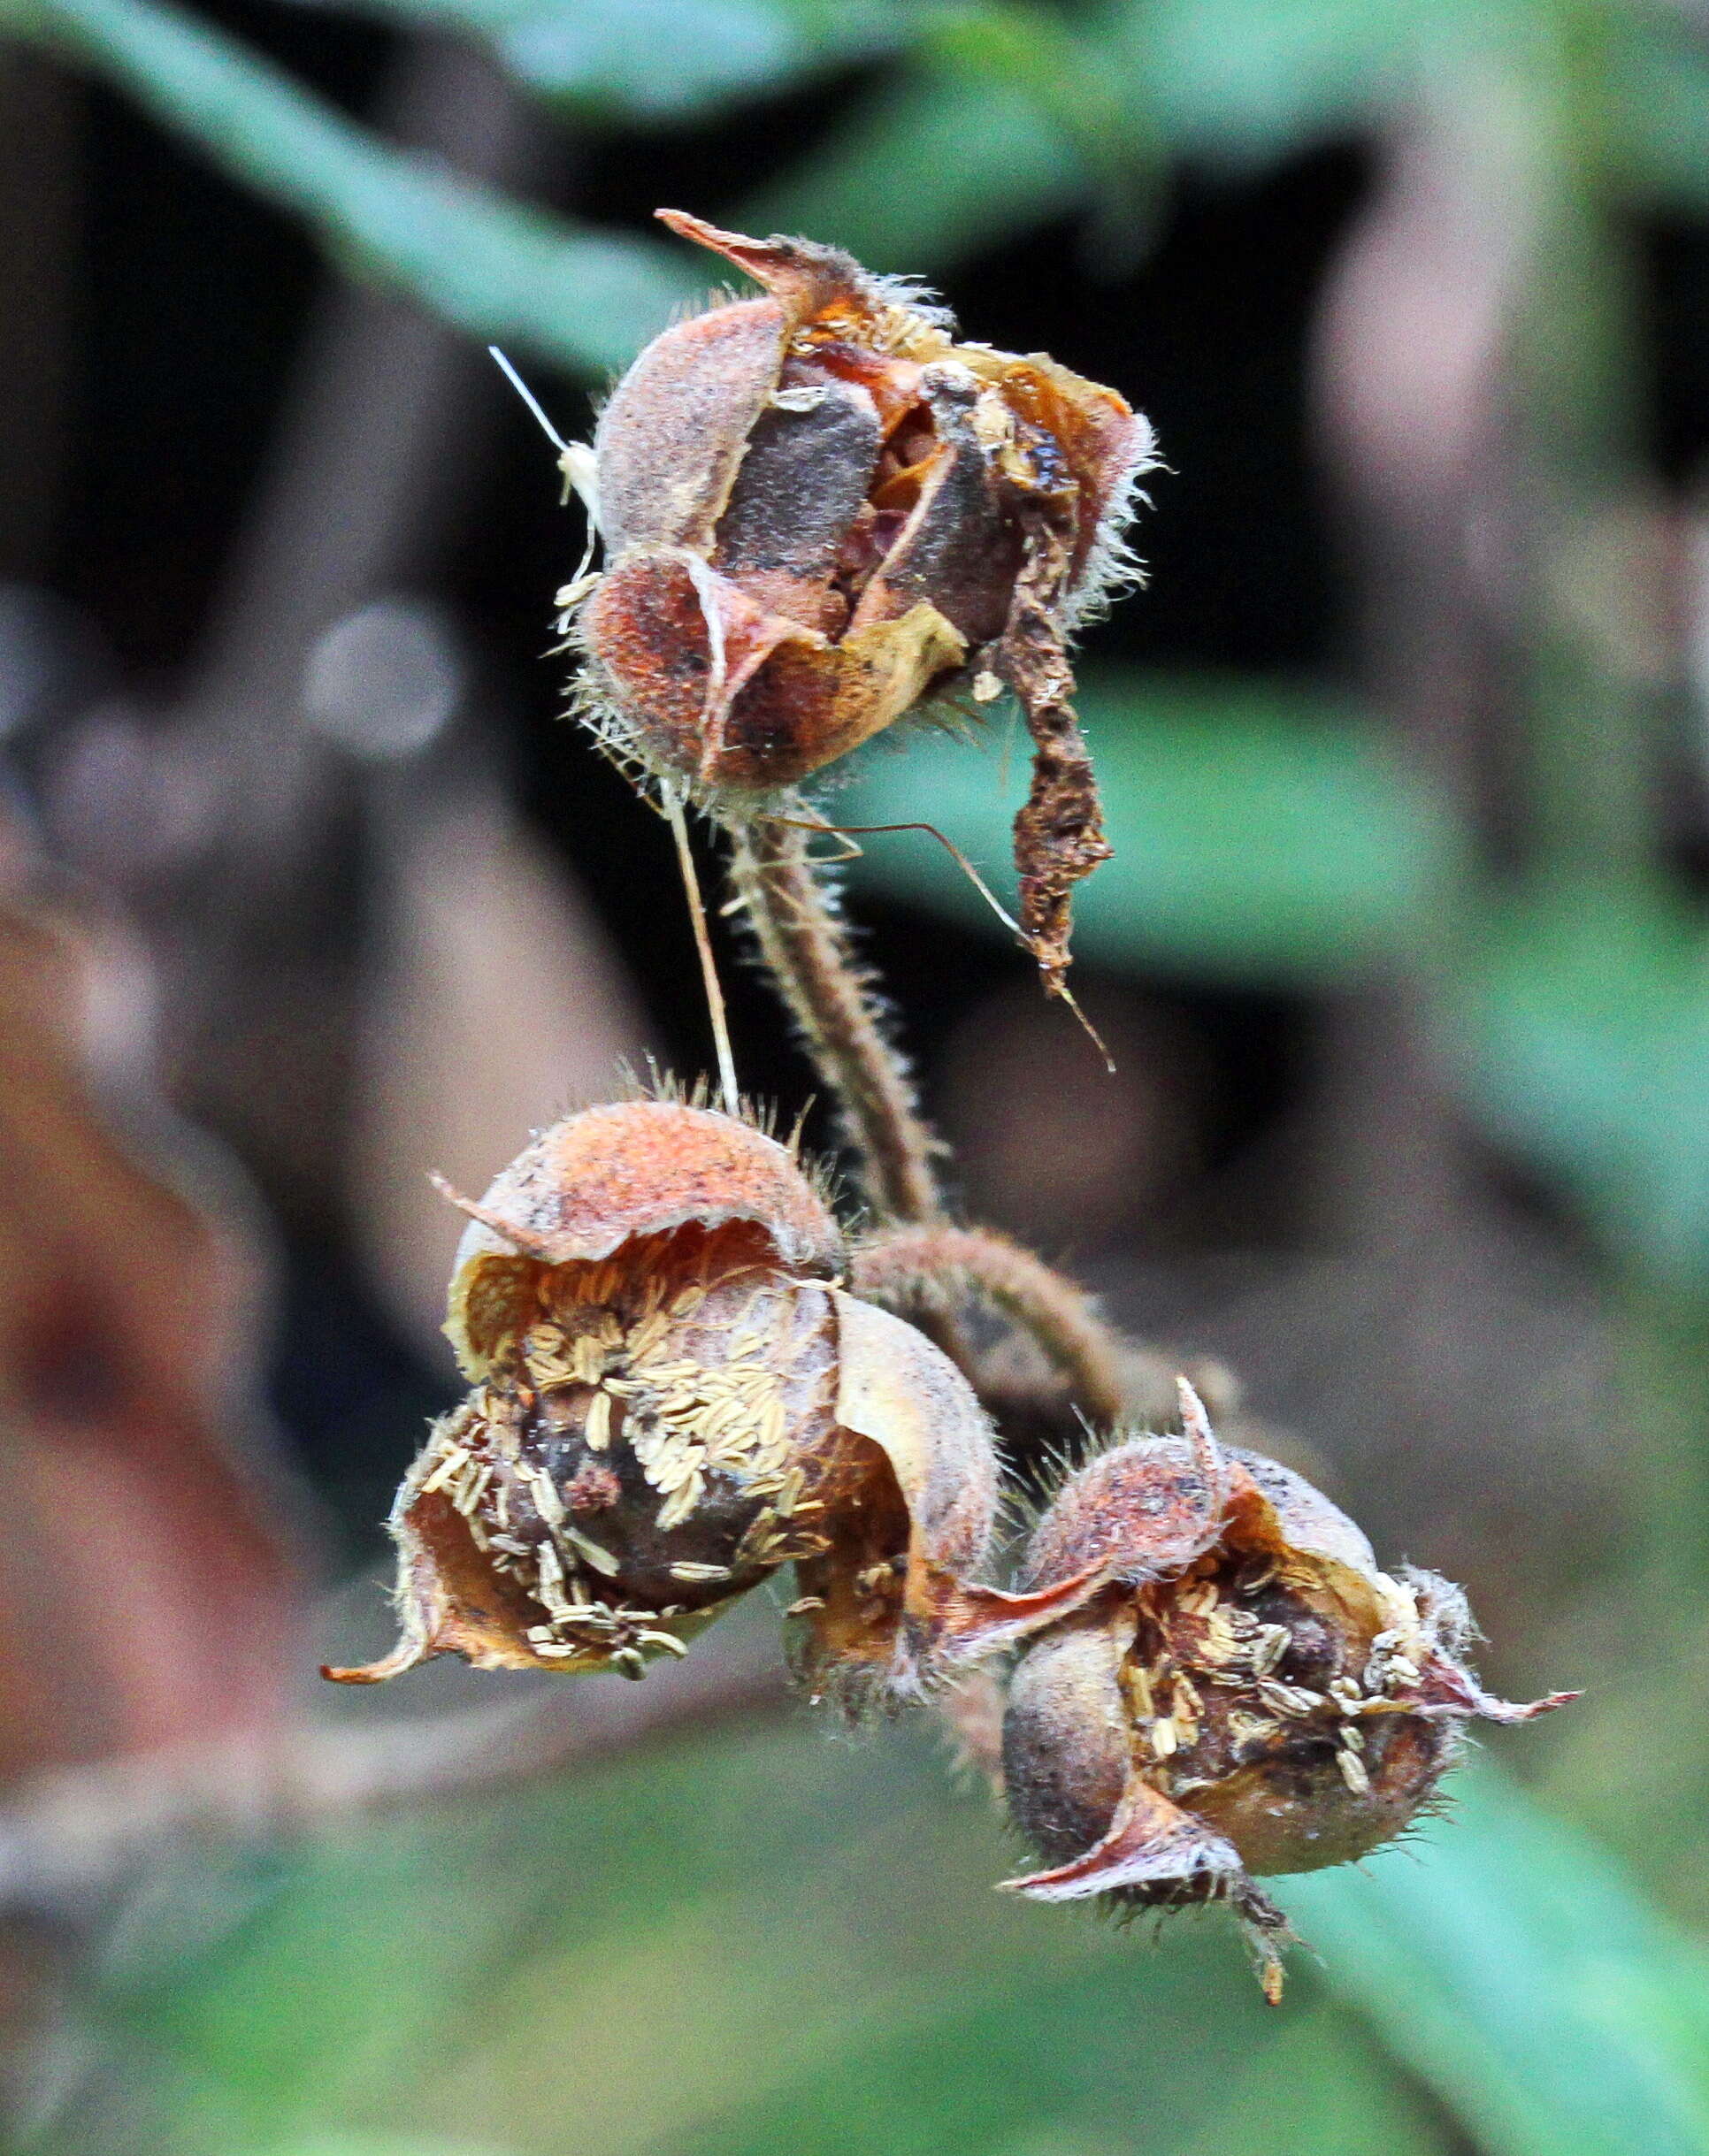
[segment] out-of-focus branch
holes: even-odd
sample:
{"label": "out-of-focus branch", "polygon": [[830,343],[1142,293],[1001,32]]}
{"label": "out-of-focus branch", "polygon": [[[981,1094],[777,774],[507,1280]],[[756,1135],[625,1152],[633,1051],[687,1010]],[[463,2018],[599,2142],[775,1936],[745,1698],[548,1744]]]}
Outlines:
{"label": "out-of-focus branch", "polygon": [[[441,562],[506,406],[487,386],[491,366],[476,347],[405,298],[340,284],[328,289],[309,326],[251,509],[239,532],[172,731],[184,760],[203,774],[202,817],[150,889],[135,893],[162,960],[169,1042],[184,1107],[240,1142],[268,1180],[322,1203],[341,1181],[334,1135],[348,1126],[351,997],[361,976],[360,911],[349,906],[356,783],[348,755],[305,717],[305,671],[328,631],[377,597],[421,585]],[[378,104],[385,134],[461,172],[507,184],[537,178],[557,154],[548,130],[490,62],[464,45],[429,37],[403,47]]]}
{"label": "out-of-focus branch", "polygon": [[712,1720],[780,1709],[787,1694],[775,1640],[764,1626],[699,1648],[686,1662],[651,1673],[643,1684],[558,1680],[548,1692],[445,1715],[341,1728],[295,1724],[40,1777],[0,1813],[0,1909],[64,1916],[125,1885],[168,1849],[199,1841],[268,1841],[350,1825],[362,1818],[461,1797],[602,1759]]}
{"label": "out-of-focus branch", "polygon": [[[409,302],[342,284],[330,289],[312,323],[254,510],[241,535],[198,665],[191,701],[228,733],[236,727],[248,752],[242,782],[263,791],[241,805],[264,827],[270,812],[288,811],[295,766],[281,757],[280,727],[311,751],[318,744],[296,726],[303,662],[318,634],[377,590],[412,583],[436,564],[502,402],[472,395],[491,371],[479,348]],[[404,50],[379,113],[387,134],[461,171],[505,180],[533,175],[548,157],[544,131],[494,68],[465,49],[430,39]]]}
{"label": "out-of-focus branch", "polygon": [[[1506,743],[1493,722],[1499,702],[1500,657],[1487,578],[1513,513],[1514,446],[1503,378],[1513,311],[1536,240],[1537,204],[1521,155],[1488,111],[1424,111],[1391,137],[1370,204],[1353,228],[1326,285],[1314,355],[1322,440],[1359,547],[1360,666],[1371,702],[1391,722],[1401,751],[1451,799],[1487,851],[1499,847]],[[1347,996],[1330,1016],[1326,1158],[1333,1224],[1351,1244],[1410,1273],[1452,1245],[1447,1222],[1465,1204],[1450,1107],[1427,1041],[1427,927],[1413,966]]]}

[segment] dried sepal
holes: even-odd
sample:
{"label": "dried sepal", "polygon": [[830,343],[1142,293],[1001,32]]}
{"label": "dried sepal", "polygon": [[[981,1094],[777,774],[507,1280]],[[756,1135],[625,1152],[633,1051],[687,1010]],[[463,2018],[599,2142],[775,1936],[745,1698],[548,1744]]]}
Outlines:
{"label": "dried sepal", "polygon": [[1012,1815],[1050,1867],[1008,1883],[1015,1891],[1052,1901],[1100,1896],[1139,1908],[1226,1900],[1242,1918],[1263,1969],[1267,1994],[1278,1995],[1285,1922],[1253,1879],[1352,1861],[1396,1837],[1420,1811],[1452,1761],[1468,1719],[1526,1720],[1575,1696],[1560,1693],[1521,1707],[1490,1698],[1464,1662],[1470,1622],[1460,1592],[1425,1572],[1383,1573],[1358,1527],[1295,1473],[1261,1456],[1216,1445],[1194,1395],[1183,1384],[1187,1436],[1130,1439],[1069,1478],[1032,1536],[1023,1581],[1035,1591],[1096,1566],[1102,1584],[1072,1615],[1033,1640],[1015,1670],[1005,1729],[1004,1770]]}
{"label": "dried sepal", "polygon": [[622,558],[607,572],[587,606],[580,631],[601,666],[600,730],[647,768],[683,776],[719,789],[784,785],[840,757],[893,723],[961,665],[966,644],[935,607],[918,604],[896,619],[853,624],[837,641],[755,606],[740,585],[684,550],[656,547]]}
{"label": "dried sepal", "polygon": [[440,1186],[471,1219],[455,1261],[446,1329],[468,1378],[486,1376],[495,1342],[510,1337],[533,1292],[536,1265],[591,1264],[611,1258],[628,1243],[692,1226],[703,1231],[751,1226],[788,1273],[831,1278],[845,1263],[841,1232],[821,1189],[791,1150],[751,1123],[724,1113],[670,1099],[637,1099],[594,1107],[560,1121],[536,1137],[495,1180],[478,1204]]}
{"label": "dried sepal", "polygon": [[1026,559],[1015,585],[1010,614],[996,654],[998,671],[1015,693],[1035,747],[1029,797],[1014,819],[1015,855],[1020,879],[1020,925],[1049,992],[1061,993],[1069,960],[1073,888],[1111,856],[1092,763],[1072,706],[1074,682],[1067,654],[1063,603],[1072,576],[1075,486],[1049,488],[1028,479],[1013,481],[1018,521],[1028,537]]}
{"label": "dried sepal", "polygon": [[812,1681],[856,1703],[875,1693],[896,1701],[921,1698],[934,1681],[1014,1643],[1077,1602],[1091,1587],[1090,1573],[1057,1582],[1037,1593],[1009,1594],[977,1582],[988,1558],[999,1507],[999,1466],[989,1418],[954,1362],[911,1325],[847,1293],[832,1290],[839,1329],[836,1420],[859,1445],[847,1483],[824,1508],[825,1551],[797,1564],[806,1643],[801,1658]]}

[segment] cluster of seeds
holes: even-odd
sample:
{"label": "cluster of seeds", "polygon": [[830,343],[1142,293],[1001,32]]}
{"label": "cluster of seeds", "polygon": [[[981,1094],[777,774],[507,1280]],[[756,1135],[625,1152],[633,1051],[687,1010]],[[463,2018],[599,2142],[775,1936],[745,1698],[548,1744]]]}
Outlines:
{"label": "cluster of seeds", "polygon": [[914,1696],[946,1669],[1020,1635],[1078,1592],[1077,1582],[1038,1602],[978,1585],[996,1515],[997,1470],[988,1420],[959,1371],[919,1332],[839,1288],[844,1250],[836,1221],[791,1151],[750,1124],[680,1101],[639,1099],[574,1115],[537,1138],[475,1204],[452,1281],[448,1329],[472,1388],[462,1406],[438,1426],[404,1481],[392,1515],[402,1637],[392,1655],[337,1678],[377,1682],[445,1651],[487,1667],[641,1672],[786,1563],[801,1566],[799,1663],[820,1688]]}
{"label": "cluster of seeds", "polygon": [[1140,1908],[1226,1900],[1244,1921],[1270,1995],[1279,1995],[1286,1920],[1253,1880],[1354,1860],[1400,1833],[1431,1796],[1468,1719],[1521,1720],[1564,1702],[1565,1693],[1519,1707],[1484,1694],[1463,1658],[1470,1623],[1459,1592],[1427,1573],[1385,1574],[1359,1529],[1299,1478],[1265,1456],[1217,1446],[1195,1395],[1183,1385],[1187,1436],[1130,1438],[1094,1456],[1064,1483],[1032,1536],[1027,1570],[1036,1585],[1096,1559],[1104,1581],[1080,1606],[1031,1640],[1012,1678],[1004,1734],[1005,1784],[1015,1820],[1052,1866],[1011,1885],[1042,1900],[1104,1895]]}
{"label": "cluster of seeds", "polygon": [[1068,1477],[1035,1526],[1017,1593],[984,1585],[1000,1481],[989,1422],[960,1371],[921,1331],[839,1285],[846,1253],[834,1219],[790,1151],[752,1126],[688,1103],[642,1099],[583,1112],[540,1136],[474,1204],[452,1285],[448,1327],[471,1387],[407,1473],[393,1514],[402,1639],[390,1656],[336,1678],[376,1682],[447,1651],[482,1666],[642,1674],[785,1563],[798,1566],[798,1662],[816,1693],[915,1701],[958,1667],[1019,1643],[1002,1737],[1005,1784],[1016,1822],[1053,1867],[1011,1885],[1048,1900],[1102,1894],[1139,1908],[1226,1900],[1245,1923],[1274,1994],[1286,1922],[1254,1878],[1352,1860],[1401,1832],[1435,1788],[1467,1719],[1524,1720],[1567,1695],[1515,1708],[1483,1693],[1463,1658],[1470,1622],[1457,1590],[1425,1573],[1389,1576],[1354,1524],[1274,1460],[1220,1446],[1184,1380],[1184,1435],[1120,1439]]}
{"label": "cluster of seeds", "polygon": [[812,1524],[824,1502],[812,1495],[800,1442],[803,1429],[829,1435],[833,1403],[832,1311],[824,1288],[787,1279],[775,1265],[743,1258],[740,1241],[695,1235],[688,1252],[659,1237],[618,1262],[537,1268],[532,1322],[514,1322],[483,1383],[435,1434],[414,1491],[418,1502],[441,1494],[494,1572],[539,1605],[525,1632],[533,1655],[549,1660],[594,1659],[639,1675],[649,1653],[685,1651],[675,1621],[730,1597],[784,1563],[819,1554],[827,1545]]}
{"label": "cluster of seeds", "polygon": [[[1114,1436],[1059,1488],[1032,1535],[1018,1593],[985,1584],[1000,1482],[989,1417],[960,1369],[921,1330],[846,1286],[848,1252],[823,1187],[771,1134],[694,1096],[590,1108],[533,1139],[467,1212],[446,1325],[472,1390],[432,1434],[393,1508],[401,1641],[381,1662],[328,1676],[372,1683],[448,1652],[481,1667],[643,1672],[782,1564],[799,1565],[797,1661],[815,1693],[916,1701],[954,1670],[1022,1642],[1003,1722],[1003,1777],[1015,1821],[1052,1867],[1009,1885],[1046,1900],[1106,1895],[1138,1908],[1225,1900],[1244,1920],[1276,1997],[1286,1922],[1253,1878],[1353,1860],[1400,1833],[1431,1794],[1466,1718],[1523,1719],[1567,1695],[1515,1708],[1483,1693],[1465,1661],[1465,1604],[1441,1581],[1385,1575],[1355,1525],[1272,1460],[1222,1449],[1184,1380],[1181,1436]],[[1065,994],[1071,891],[1109,853],[1090,760],[1072,710],[1068,636],[1134,568],[1122,535],[1153,436],[1122,397],[1048,359],[959,341],[945,312],[833,248],[781,236],[758,241],[663,211],[667,225],[750,274],[763,293],[678,322],[647,347],[606,403],[594,445],[561,445],[564,475],[586,498],[607,560],[560,593],[561,631],[581,653],[580,712],[620,765],[679,810],[690,793],[739,837],[740,900],[868,1153],[876,1203],[933,1226],[938,1207],[924,1135],[804,862],[765,857],[767,816],[796,822],[793,789],[931,699],[1015,693],[1035,746],[1031,792],[1015,822],[1022,935],[1053,992]],[[1038,1345],[1084,1340],[1074,1295],[1028,1295]],[[1017,1253],[1000,1253],[992,1300],[1015,1307]],[[1102,1412],[1114,1420],[1126,1388],[1112,1378]]]}
{"label": "cluster of seeds", "polygon": [[[1314,1580],[1270,1559],[1230,1565],[1222,1557],[1199,1559],[1178,1585],[1144,1590],[1135,1599],[1135,1645],[1122,1667],[1121,1682],[1139,1742],[1157,1768],[1160,1785],[1177,1800],[1215,1785],[1226,1771],[1306,1743],[1330,1751],[1346,1788],[1357,1797],[1371,1792],[1363,1717],[1406,1712],[1415,1695],[1427,1648],[1409,1594],[1399,1583],[1384,1582],[1397,1623],[1376,1634],[1362,1658],[1354,1641],[1338,1642],[1310,1605]],[[1330,1666],[1345,1650],[1363,1663],[1359,1676]]]}

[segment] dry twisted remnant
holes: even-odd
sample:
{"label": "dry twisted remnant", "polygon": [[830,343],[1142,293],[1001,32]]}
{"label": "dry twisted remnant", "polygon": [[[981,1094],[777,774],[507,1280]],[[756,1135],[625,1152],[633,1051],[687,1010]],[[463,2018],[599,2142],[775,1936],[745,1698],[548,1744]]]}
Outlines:
{"label": "dry twisted remnant", "polygon": [[404,1480],[390,1523],[399,1555],[399,1646],[372,1666],[326,1672],[341,1681],[381,1681],[438,1653],[457,1652],[479,1667],[642,1673],[649,1658],[676,1653],[734,1600],[788,1562],[797,1566],[802,1663],[817,1688],[906,1699],[948,1670],[1019,1638],[1086,1591],[1081,1578],[1018,1597],[977,1583],[995,1524],[998,1472],[989,1422],[956,1367],[914,1327],[842,1290],[843,1237],[820,1191],[790,1150],[746,1121],[678,1100],[632,1099],[573,1115],[538,1137],[474,1204],[453,1273],[448,1328],[471,1391],[439,1425]]}
{"label": "dry twisted remnant", "polygon": [[1516,1706],[1485,1694],[1464,1660],[1471,1621],[1460,1591],[1427,1571],[1382,1572],[1360,1530],[1295,1473],[1258,1454],[1219,1447],[1190,1388],[1182,1385],[1188,1436],[1130,1438],[1095,1458],[1067,1481],[1033,1534],[1023,1577],[1034,1592],[1099,1565],[1107,1585],[1027,1648],[1014,1674],[1003,1736],[1004,1779],[1014,1819],[1054,1867],[1008,1884],[1048,1901],[1102,1895],[1133,1908],[1227,1900],[1243,1921],[1261,1965],[1267,1995],[1279,1998],[1286,1921],[1253,1877],[1314,1869],[1359,1858],[1401,1832],[1437,1787],[1468,1720],[1523,1721],[1568,1701],[1568,1693]]}
{"label": "dry twisted remnant", "polygon": [[609,554],[604,576],[563,595],[587,662],[581,707],[616,753],[652,775],[694,784],[710,806],[755,807],[883,730],[922,701],[962,692],[989,701],[1006,681],[1017,693],[1038,746],[1031,798],[1015,824],[1024,932],[1053,986],[1066,968],[1069,888],[1108,854],[1088,759],[1069,703],[1067,636],[1133,567],[1122,542],[1137,477],[1154,461],[1150,425],[1118,395],[1039,355],[1022,356],[956,340],[949,317],[907,283],[872,276],[840,250],[797,239],[746,239],[672,210],[663,221],[749,273],[767,296],[724,303],[666,331],[642,352],[604,408],[593,449],[571,452],[566,468],[587,493]]}

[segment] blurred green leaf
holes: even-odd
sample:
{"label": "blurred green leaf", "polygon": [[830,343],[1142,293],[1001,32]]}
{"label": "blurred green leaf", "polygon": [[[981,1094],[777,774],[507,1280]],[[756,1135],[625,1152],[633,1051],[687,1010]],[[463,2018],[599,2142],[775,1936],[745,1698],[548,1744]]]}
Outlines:
{"label": "blurred green leaf", "polygon": [[[1507,22],[1523,23],[1544,0],[1114,0],[1106,8],[1076,14],[1072,38],[1057,18],[1048,36],[1025,34],[1040,10],[969,11],[976,19],[934,42],[935,65],[890,83],[801,162],[732,213],[747,230],[779,226],[834,233],[862,257],[886,269],[937,270],[1102,199],[1106,228],[1150,217],[1134,191],[1142,175],[1150,196],[1160,187],[1166,154],[1234,165],[1268,162],[1326,137],[1361,134],[1377,111],[1414,103],[1426,70],[1439,78],[1452,54],[1489,46]],[[1065,79],[1062,54],[1076,56]]]}
{"label": "blurred green leaf", "polygon": [[[1085,959],[1117,966],[1173,967],[1235,981],[1326,980],[1422,944],[1437,932],[1458,885],[1462,848],[1447,812],[1385,751],[1377,736],[1322,695],[1250,683],[1104,671],[1088,675],[1079,706],[1094,750],[1115,857],[1077,889],[1076,948]],[[837,821],[858,824],[909,821],[929,802],[932,818],[985,872],[1000,896],[1013,891],[1009,823],[1025,790],[1031,746],[1015,723],[1004,735],[973,743],[926,734],[869,754],[855,782],[829,802]],[[923,833],[868,838],[856,875],[958,920],[989,922],[990,915],[952,860]]]}
{"label": "blurred green leaf", "polygon": [[[1686,11],[1633,0],[1114,0],[1106,40],[1112,67],[1178,155],[1217,165],[1263,164],[1327,140],[1346,140],[1404,120],[1422,102],[1498,97],[1514,117],[1563,110],[1568,128],[1594,126],[1598,137],[1562,144],[1614,186],[1644,198],[1699,207],[1709,198],[1709,51]],[[1576,108],[1573,70],[1585,48],[1592,51],[1594,119]]]}
{"label": "blurred green leaf", "polygon": [[[104,2011],[168,2056],[184,2085],[225,2091],[225,2136],[185,2144],[216,2156],[321,2132],[492,2144],[517,2156],[1144,2156],[1151,2150],[1215,2156],[1428,2156],[1453,2145],[1407,2091],[1414,2075],[1491,2156],[1681,2156],[1709,2146],[1704,2106],[1709,2013],[1703,1953],[1649,1910],[1602,1852],[1554,1823],[1489,1766],[1456,1777],[1453,1816],[1368,1865],[1282,1884],[1350,2023],[1299,1955],[1281,2013],[1264,2007],[1231,1925],[1217,1911],[1170,1922],[1154,1949],[1142,1935],[992,1893],[1011,1857],[986,1806],[951,1798],[928,1744],[892,1731],[858,1747],[829,1743],[804,1716],[763,1730],[710,1736],[556,1785],[310,1845],[287,1860],[272,1894],[218,1943],[152,1970],[108,1970]],[[1362,2027],[1406,2069],[1397,2077]]]}
{"label": "blurred green leaf", "polygon": [[1575,1190],[1620,1247],[1677,1282],[1709,1274],[1709,942],[1699,921],[1645,892],[1593,885],[1560,885],[1490,915],[1468,959],[1468,973],[1453,1001],[1454,1036],[1470,1097],[1488,1126]]}
{"label": "blurred green leaf", "polygon": [[1709,49],[1701,21],[1689,22],[1682,8],[1674,19],[1659,11],[1634,11],[1617,19],[1608,80],[1610,180],[1642,201],[1694,216],[1709,210]]}
{"label": "blurred green leaf", "polygon": [[1111,62],[1143,80],[1177,150],[1223,164],[1268,161],[1327,138],[1358,136],[1381,114],[1406,111],[1427,88],[1442,88],[1463,70],[1509,64],[1521,73],[1537,60],[1560,10],[1557,0],[1116,0],[1108,19]]}
{"label": "blurred green leaf", "polygon": [[1101,199],[1107,237],[1145,235],[1170,159],[1235,171],[1263,166],[1328,141],[1353,141],[1406,121],[1422,102],[1498,96],[1516,120],[1529,104],[1538,125],[1567,93],[1569,48],[1586,27],[1606,50],[1598,65],[1598,139],[1569,145],[1620,194],[1692,210],[1709,202],[1709,54],[1697,28],[1659,8],[1608,0],[1115,0],[1066,21],[1047,10],[1016,7],[951,11],[923,42],[922,65],[886,86],[802,161],[732,213],[746,229],[783,227],[830,233],[884,268],[935,271]]}
{"label": "blurred green leaf", "polygon": [[667,321],[673,307],[704,287],[703,273],[665,244],[593,233],[518,204],[430,162],[386,145],[215,29],[162,0],[0,0],[0,26],[7,21],[93,68],[189,138],[229,174],[308,219],[351,276],[403,290],[459,328],[591,376],[621,366]]}
{"label": "blurred green leaf", "polygon": [[1153,1970],[1139,2020],[1127,1984],[1078,1980],[1032,1987],[977,2012],[946,2012],[884,2042],[853,2047],[761,2100],[735,2108],[709,2130],[658,2146],[651,2156],[745,2156],[810,2149],[819,2156],[977,2156],[1091,2148],[1134,2156],[1178,2151],[1212,2156],[1447,2156],[1448,2145],[1376,2049],[1338,2015],[1321,2008],[1268,2027],[1202,1984],[1157,1983]]}
{"label": "blurred green leaf", "polygon": [[492,2143],[448,2142],[436,2138],[335,2133],[254,2145],[241,2152],[241,2156],[508,2156]]}
{"label": "blurred green leaf", "polygon": [[[1096,194],[1106,236],[1119,241],[1132,230],[1149,231],[1163,180],[1163,145],[1132,80],[1120,89],[1112,77],[1105,40],[1071,26],[1060,13],[1043,6],[1012,4],[950,10],[925,48],[953,78],[977,87],[987,86],[1021,97],[1077,149]],[[1031,201],[1017,203],[1016,226],[1037,223],[1040,206]],[[918,176],[930,187],[942,184],[929,165]]]}
{"label": "blurred green leaf", "polygon": [[[1076,950],[1091,962],[1264,983],[1333,981],[1371,963],[1422,962],[1437,982],[1444,1042],[1470,1112],[1487,1130],[1574,1190],[1613,1244],[1681,1286],[1709,1277],[1709,939],[1696,917],[1647,892],[1598,884],[1557,886],[1514,904],[1479,897],[1467,873],[1464,840],[1445,807],[1385,751],[1376,734],[1321,697],[1260,684],[1108,672],[1089,676],[1082,702],[1117,854],[1077,891]],[[1008,824],[1026,785],[1028,743],[1014,726],[982,742],[930,736],[877,745],[827,807],[838,822],[859,824],[912,822],[923,804],[1006,898],[1014,891]],[[855,878],[968,925],[1000,931],[954,861],[923,832],[867,837]]]}
{"label": "blurred green leaf", "polygon": [[1512,2156],[1699,2156],[1709,2145],[1709,1955],[1651,1910],[1606,1853],[1545,1815],[1489,1763],[1454,1777],[1452,1809],[1420,1846],[1389,1849],[1361,1866],[1278,1883],[1282,1900],[1323,1958],[1328,1981],[1451,2107],[1483,2148]]}
{"label": "blurred green leaf", "polygon": [[776,92],[815,73],[894,51],[914,36],[931,8],[910,9],[892,0],[352,0],[352,10],[402,21],[459,28],[484,40],[525,86],[591,116],[663,123],[705,118],[735,102]]}
{"label": "blurred green leaf", "polygon": [[[1340,2015],[1320,2010],[1296,2018],[1278,2042],[1241,2065],[1219,2099],[1212,2118],[1174,2145],[1180,2156],[1422,2156],[1455,2148],[1455,2130],[1397,2076],[1376,2045]],[[1277,2089],[1288,2091],[1285,2116],[1278,2120]]]}
{"label": "blurred green leaf", "polygon": [[1092,195],[1093,177],[1081,146],[1028,92],[1001,80],[977,80],[942,68],[904,75],[871,95],[812,156],[779,180],[742,200],[731,214],[740,228],[762,233],[782,229],[830,236],[875,269],[894,271],[935,271],[1082,204]]}
{"label": "blurred green leaf", "polygon": [[[1232,160],[1274,156],[1326,133],[1355,131],[1378,105],[1404,103],[1459,67],[1503,65],[1521,83],[1555,10],[1543,0],[1442,0],[1424,10],[1388,0],[1134,0],[1071,23],[1041,5],[900,5],[898,0],[367,0],[379,11],[459,27],[484,38],[529,87],[595,112],[665,122],[777,88],[816,68],[893,53],[913,57],[796,170],[736,208],[741,226],[826,233],[880,268],[937,268],[1077,208],[1100,207],[1104,238],[1122,248],[1149,227],[1169,153]],[[309,220],[352,275],[405,290],[457,326],[589,375],[621,366],[704,279],[663,244],[582,229],[383,143],[218,30],[163,0],[0,0],[0,24],[52,43],[120,86],[239,180]],[[1709,195],[1709,60],[1676,27],[1637,15],[1621,20],[1606,91],[1613,167],[1652,195],[1697,204]]]}
{"label": "blurred green leaf", "polygon": [[[341,2127],[493,2140],[532,2156],[594,2146],[612,2156],[678,2150],[747,2107],[787,2106],[893,2046],[960,2081],[958,2094],[922,2112],[919,2131],[967,2116],[1038,2119],[1067,2103],[1157,2108],[1177,2075],[1166,2031],[1196,2032],[1208,2056],[1252,2054],[1279,2036],[1230,1935],[1211,1923],[1184,1927],[1167,1958],[1146,1954],[1107,1928],[1059,1921],[991,1891],[1008,1858],[986,1807],[953,1800],[929,1746],[894,1738],[851,1749],[802,1719],[755,1734],[711,1739],[480,1808],[364,1832],[303,1854],[274,1898],[197,1963],[138,1973],[107,2001],[134,2034],[165,2048],[186,2082],[219,2085],[250,2136]],[[821,2132],[755,2141],[755,2151],[832,2148],[839,2122],[820,2105]],[[1054,2015],[1062,2035],[1061,2069],[1041,2083],[1034,2026]],[[961,2052],[954,2037],[966,2017],[1007,2032],[1001,2050]]]}

